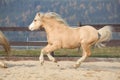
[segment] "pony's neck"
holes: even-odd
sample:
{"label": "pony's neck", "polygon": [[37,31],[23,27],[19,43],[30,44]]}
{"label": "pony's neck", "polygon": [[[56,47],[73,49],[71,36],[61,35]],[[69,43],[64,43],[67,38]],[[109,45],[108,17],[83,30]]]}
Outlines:
{"label": "pony's neck", "polygon": [[60,30],[64,28],[64,29],[67,28],[68,28],[68,26],[64,24],[61,24],[57,22],[51,21],[47,21],[43,23],[43,28],[45,29],[46,33],[50,33],[55,31],[56,30]]}

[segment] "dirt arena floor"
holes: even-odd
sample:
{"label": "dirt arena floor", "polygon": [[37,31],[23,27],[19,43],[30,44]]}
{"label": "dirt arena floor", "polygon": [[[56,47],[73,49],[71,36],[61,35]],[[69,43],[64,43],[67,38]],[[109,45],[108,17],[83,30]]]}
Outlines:
{"label": "dirt arena floor", "polygon": [[23,60],[21,61],[4,61],[7,63],[8,67],[9,68],[0,68],[0,80],[120,80],[120,62],[112,61],[114,62],[106,61],[89,62],[85,62],[77,69],[72,68],[72,65],[76,62],[74,61],[59,61],[58,63],[54,63],[49,61],[45,61],[44,65],[42,67],[39,62],[40,61],[27,60]]}

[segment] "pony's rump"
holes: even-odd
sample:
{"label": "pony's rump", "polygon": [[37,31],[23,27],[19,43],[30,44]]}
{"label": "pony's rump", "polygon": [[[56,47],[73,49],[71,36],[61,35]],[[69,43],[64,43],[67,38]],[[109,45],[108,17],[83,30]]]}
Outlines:
{"label": "pony's rump", "polygon": [[8,56],[8,53],[9,55],[11,48],[10,50],[10,45],[7,39],[4,34],[0,31],[0,45],[2,45],[4,49]]}

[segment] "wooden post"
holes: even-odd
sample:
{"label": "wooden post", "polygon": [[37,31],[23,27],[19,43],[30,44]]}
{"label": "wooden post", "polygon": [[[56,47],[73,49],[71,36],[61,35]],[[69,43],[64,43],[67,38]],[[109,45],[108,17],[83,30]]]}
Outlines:
{"label": "wooden post", "polygon": [[82,26],[81,22],[78,22],[78,27],[81,27]]}
{"label": "wooden post", "polygon": [[[78,21],[78,27],[81,27],[82,26],[80,21],[79,23]],[[78,47],[78,53],[80,53],[80,47]]]}

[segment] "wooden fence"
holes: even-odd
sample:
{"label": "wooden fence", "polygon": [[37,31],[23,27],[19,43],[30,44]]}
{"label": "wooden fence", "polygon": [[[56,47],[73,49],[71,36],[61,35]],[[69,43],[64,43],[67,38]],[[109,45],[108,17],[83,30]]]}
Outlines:
{"label": "wooden fence", "polygon": [[[44,46],[48,43],[46,42],[42,42],[44,41],[38,42],[33,42],[27,41],[29,42],[17,41],[10,41],[10,45],[13,46]],[[0,27],[0,30],[3,31],[24,31],[22,32],[26,31],[29,31],[28,28],[29,27]],[[114,32],[120,32],[120,24],[101,24],[97,25],[99,24],[94,25],[96,24],[92,25],[93,26],[97,29],[99,29],[104,26],[107,25],[113,26],[114,30]],[[111,46],[120,46],[120,40],[112,40],[106,45]],[[44,29],[41,29],[41,31],[44,31]]]}

